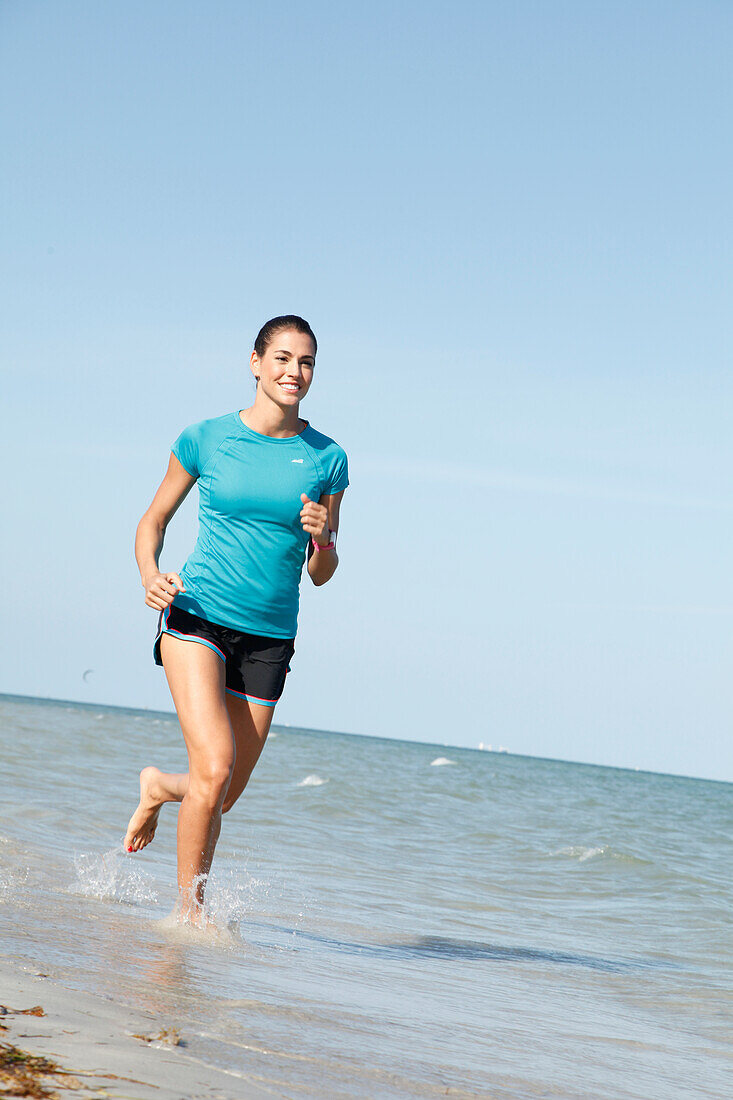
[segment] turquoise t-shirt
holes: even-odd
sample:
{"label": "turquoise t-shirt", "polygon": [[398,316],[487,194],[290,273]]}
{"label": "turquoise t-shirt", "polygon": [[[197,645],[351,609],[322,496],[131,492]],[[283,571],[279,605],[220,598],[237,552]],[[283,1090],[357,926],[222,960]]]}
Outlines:
{"label": "turquoise t-shirt", "polygon": [[189,474],[199,480],[199,533],[195,548],[179,572],[187,592],[175,595],[175,605],[210,621],[240,631],[273,637],[292,638],[296,636],[300,579],[310,536],[301,525],[302,492],[318,503],[321,494],[335,494],[349,485],[347,455],[335,441],[308,425],[299,435],[275,439],[248,428],[237,411],[188,426],[172,444],[172,451]]}

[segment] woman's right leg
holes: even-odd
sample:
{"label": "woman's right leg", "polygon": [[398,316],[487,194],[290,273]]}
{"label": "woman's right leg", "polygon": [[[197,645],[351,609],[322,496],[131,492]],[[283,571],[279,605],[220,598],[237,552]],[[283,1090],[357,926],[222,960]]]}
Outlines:
{"label": "woman's right leg", "polygon": [[[188,752],[189,766],[187,781],[178,816],[178,884],[181,902],[181,917],[197,920],[203,902],[205,882],[209,872],[221,824],[222,805],[227,792],[235,761],[235,742],[225,699],[225,666],[218,654],[204,644],[163,634],[161,641],[161,657]],[[184,776],[164,776],[174,787],[178,780],[183,787]]]}

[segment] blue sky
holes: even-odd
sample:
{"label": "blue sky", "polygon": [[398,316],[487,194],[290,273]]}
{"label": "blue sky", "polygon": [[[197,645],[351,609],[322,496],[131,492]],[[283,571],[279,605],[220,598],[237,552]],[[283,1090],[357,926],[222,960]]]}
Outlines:
{"label": "blue sky", "polygon": [[[252,404],[247,358],[259,326],[272,315],[295,311],[309,319],[320,341],[316,377],[301,412],[349,452],[351,479],[342,510],[339,572],[323,590],[304,580],[296,656],[276,722],[474,746],[731,780],[731,461],[730,404],[731,48],[733,9],[725,3],[579,2],[329,4],[6,2],[0,3],[0,62],[4,286],[2,301],[6,538],[2,544],[7,655],[0,674],[0,691],[170,709],[168,689],[150,654],[156,615],[145,606],[132,552],[134,529],[165,470],[170,444],[186,424]],[[170,526],[160,564],[180,568],[196,537],[194,493]]]}

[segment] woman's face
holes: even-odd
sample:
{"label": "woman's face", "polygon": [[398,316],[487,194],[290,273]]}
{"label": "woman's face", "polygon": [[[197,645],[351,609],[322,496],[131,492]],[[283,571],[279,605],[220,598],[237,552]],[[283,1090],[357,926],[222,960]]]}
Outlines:
{"label": "woman's face", "polygon": [[311,384],[315,362],[314,345],[311,337],[291,328],[275,334],[261,360],[253,350],[250,363],[253,375],[260,378],[259,386],[266,396],[284,409],[296,404],[305,396]]}

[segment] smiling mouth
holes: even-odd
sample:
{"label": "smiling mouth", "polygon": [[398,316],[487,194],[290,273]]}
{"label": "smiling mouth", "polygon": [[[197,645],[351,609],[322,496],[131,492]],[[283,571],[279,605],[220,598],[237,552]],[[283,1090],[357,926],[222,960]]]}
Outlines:
{"label": "smiling mouth", "polygon": [[278,383],[282,388],[289,392],[297,392],[301,388],[299,384],[293,383]]}

